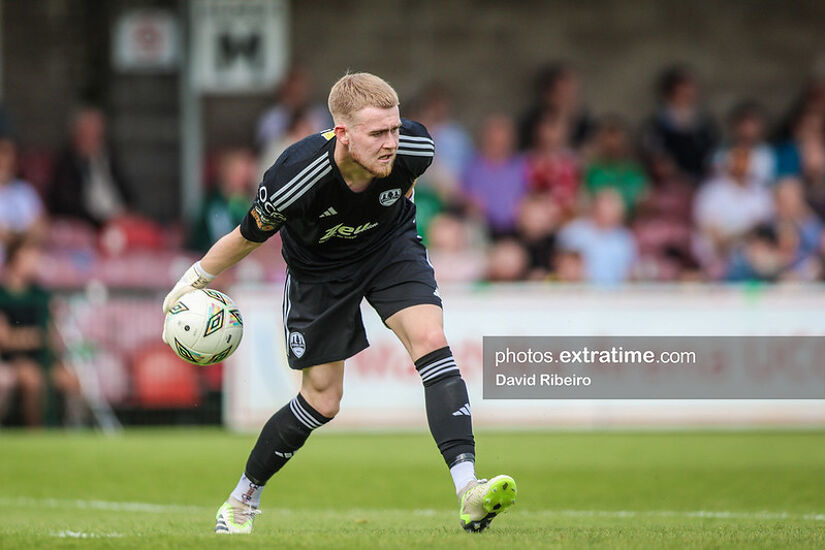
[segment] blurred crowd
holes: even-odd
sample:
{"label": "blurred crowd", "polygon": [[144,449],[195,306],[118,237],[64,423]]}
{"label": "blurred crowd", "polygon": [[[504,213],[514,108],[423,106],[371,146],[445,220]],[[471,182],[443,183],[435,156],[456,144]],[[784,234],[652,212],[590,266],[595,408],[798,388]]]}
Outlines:
{"label": "blurred crowd", "polygon": [[[428,84],[410,101],[402,103],[402,116],[423,122],[437,144],[435,162],[415,186],[418,225],[440,282],[557,281],[613,286],[629,281],[822,281],[825,277],[825,79],[801,84],[796,100],[781,113],[771,113],[755,98],[742,98],[725,114],[709,112],[697,74],[682,64],[665,69],[653,83],[658,100],[642,123],[634,124],[618,113],[606,113],[582,101],[584,82],[574,66],[557,62],[537,74],[533,103],[522,113],[493,112],[480,120],[474,137],[458,119],[450,91],[441,83]],[[24,424],[41,423],[43,388],[48,385],[62,395],[64,421],[77,423],[86,414],[78,404],[78,380],[58,353],[64,346],[54,328],[51,290],[84,288],[96,280],[105,286],[158,291],[171,285],[190,262],[243,219],[262,174],[288,145],[333,124],[308,69],[294,66],[275,93],[271,107],[263,112],[247,143],[207,153],[204,199],[195,218],[186,222],[158,223],[139,212],[138,189],[126,176],[108,137],[106,113],[98,106],[82,105],[70,114],[63,151],[20,150],[14,138],[13,113],[0,112],[0,424],[16,391]],[[245,280],[281,280],[284,266],[275,248],[253,256],[226,277]]]}
{"label": "blurred crowd", "polygon": [[[402,107],[402,114],[426,124],[436,142],[436,161],[416,185],[419,231],[427,243],[440,280],[448,282],[544,280],[577,281],[608,285],[629,281],[810,281],[823,279],[822,219],[825,214],[825,80],[810,80],[784,115],[771,117],[759,102],[745,97],[719,118],[705,108],[700,81],[688,66],[672,66],[661,73],[655,84],[658,101],[642,124],[634,125],[619,114],[600,114],[582,101],[582,80],[573,66],[561,62],[544,68],[536,78],[534,102],[522,114],[492,113],[481,120],[475,140],[453,113],[452,96],[445,86],[432,82]],[[159,258],[173,262],[183,249],[197,255],[242,220],[263,171],[294,141],[331,126],[331,120],[307,69],[295,66],[288,74],[246,144],[208,153],[204,200],[194,221],[166,227],[145,218],[135,209],[136,188],[126,179],[107,138],[107,119],[99,108],[85,105],[71,115],[65,149],[46,161],[19,155],[4,115],[0,119],[0,260],[9,241],[22,238],[47,245],[56,286],[71,286],[90,278],[115,279],[115,283],[166,286],[169,269],[158,268]],[[246,272],[245,277],[278,278],[283,266],[277,260]],[[77,261],[78,249],[84,250],[86,263]],[[136,281],[119,281],[130,272]]]}
{"label": "blurred crowd", "polygon": [[825,81],[810,81],[786,114],[775,122],[757,101],[744,98],[719,120],[704,107],[700,83],[690,67],[671,66],[660,75],[656,87],[659,103],[639,126],[633,126],[619,114],[594,115],[581,100],[582,81],[573,66],[558,64],[544,70],[538,79],[534,105],[519,117],[504,112],[486,116],[474,143],[451,114],[450,95],[439,85],[427,89],[410,114],[428,126],[438,147],[434,165],[416,187],[420,231],[427,242],[440,280],[477,281],[556,280],[612,285],[628,281],[813,281],[823,279],[825,196]]}

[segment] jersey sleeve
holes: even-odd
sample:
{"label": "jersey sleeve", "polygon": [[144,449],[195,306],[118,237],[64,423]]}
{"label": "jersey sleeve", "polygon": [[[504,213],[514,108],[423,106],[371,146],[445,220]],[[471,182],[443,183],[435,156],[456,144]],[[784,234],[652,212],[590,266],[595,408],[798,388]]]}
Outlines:
{"label": "jersey sleeve", "polygon": [[417,122],[404,119],[401,126],[397,156],[398,160],[408,169],[414,179],[422,175],[433,161],[435,150],[434,141],[424,126]]}
{"label": "jersey sleeve", "polygon": [[255,242],[263,242],[275,234],[287,220],[285,209],[279,207],[273,199],[287,180],[286,173],[288,169],[285,162],[284,154],[264,175],[263,180],[259,185],[257,194],[249,210],[240,225],[241,234],[247,240]]}
{"label": "jersey sleeve", "polygon": [[243,237],[249,241],[258,242],[263,242],[275,234],[280,228],[286,220],[286,216],[282,213],[271,208],[266,208],[272,204],[260,200],[260,191],[265,189],[265,182],[262,182],[259,187],[259,196],[254,200],[252,205],[240,225],[240,230]]}

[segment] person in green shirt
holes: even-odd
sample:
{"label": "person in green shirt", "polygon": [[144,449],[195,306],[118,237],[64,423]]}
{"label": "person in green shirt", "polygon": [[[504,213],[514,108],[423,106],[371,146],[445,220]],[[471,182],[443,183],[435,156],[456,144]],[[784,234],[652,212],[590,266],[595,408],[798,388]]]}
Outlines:
{"label": "person in green shirt", "polygon": [[42,425],[46,379],[50,379],[54,387],[64,398],[67,422],[79,423],[83,415],[79,384],[75,375],[59,360],[54,351],[59,340],[53,327],[51,309],[51,294],[35,282],[40,258],[40,247],[31,241],[19,240],[11,243],[6,250],[6,258],[0,290],[0,422],[5,417],[14,389],[19,390],[22,418],[27,426],[34,427]]}
{"label": "person in green shirt", "polygon": [[221,237],[239,225],[248,212],[249,206],[249,197],[255,190],[256,164],[252,152],[243,148],[227,149],[219,154],[216,183],[206,196],[188,236],[188,247],[193,250],[204,252]]}
{"label": "person in green shirt", "polygon": [[648,178],[641,164],[634,158],[626,125],[618,116],[607,116],[600,122],[595,138],[594,158],[589,164],[585,173],[585,188],[592,197],[605,188],[613,188],[619,193],[623,200],[628,213],[632,213],[648,191]]}

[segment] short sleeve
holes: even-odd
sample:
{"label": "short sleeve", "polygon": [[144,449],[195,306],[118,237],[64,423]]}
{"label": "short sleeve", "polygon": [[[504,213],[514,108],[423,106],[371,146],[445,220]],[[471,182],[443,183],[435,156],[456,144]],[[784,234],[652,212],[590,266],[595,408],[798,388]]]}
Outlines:
{"label": "short sleeve", "polygon": [[401,128],[397,153],[398,159],[409,171],[414,179],[420,177],[433,162],[435,147],[434,141],[424,126],[417,122],[403,119]]}

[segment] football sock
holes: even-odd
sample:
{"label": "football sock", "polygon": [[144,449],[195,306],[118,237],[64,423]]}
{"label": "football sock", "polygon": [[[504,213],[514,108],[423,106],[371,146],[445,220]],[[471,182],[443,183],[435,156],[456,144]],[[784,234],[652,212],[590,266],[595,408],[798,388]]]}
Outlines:
{"label": "football sock", "polygon": [[471,482],[476,480],[477,478],[475,474],[474,461],[467,460],[458,463],[451,467],[450,471],[456,490],[457,495]]}
{"label": "football sock", "polygon": [[474,441],[472,430],[471,414],[467,389],[449,348],[446,346],[420,357],[414,364],[421,377],[424,387],[427,418],[431,433],[448,467],[452,467],[461,462],[474,461]]}
{"label": "football sock", "polygon": [[256,508],[260,507],[260,500],[262,491],[265,486],[256,484],[249,479],[244,473],[240,479],[236,487],[232,492],[230,496],[235,499],[243,503]]}
{"label": "football sock", "polygon": [[285,464],[304,443],[312,431],[332,420],[320,414],[299,394],[271,417],[264,426],[246,464],[245,476],[254,484],[262,486]]}

